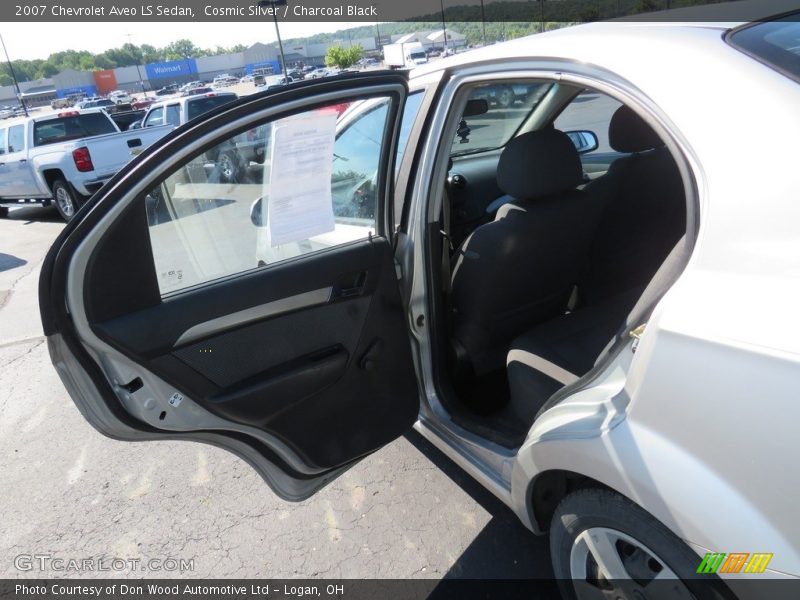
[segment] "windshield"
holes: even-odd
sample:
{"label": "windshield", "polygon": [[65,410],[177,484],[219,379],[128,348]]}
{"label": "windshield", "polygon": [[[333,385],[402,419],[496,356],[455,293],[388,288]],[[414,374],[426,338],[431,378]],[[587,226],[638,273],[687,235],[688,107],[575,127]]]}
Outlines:
{"label": "windshield", "polygon": [[34,122],[34,145],[39,146],[93,136],[117,132],[110,118],[101,113],[88,113],[86,114],[76,115]]}
{"label": "windshield", "polygon": [[425,52],[419,51],[417,52],[413,52],[410,54],[410,58],[415,59],[423,59],[427,58]]}
{"label": "windshield", "polygon": [[518,82],[495,82],[478,86],[470,92],[469,100],[486,100],[488,109],[484,114],[465,117],[451,146],[451,156],[459,156],[501,148],[512,138],[549,90],[552,84]]}
{"label": "windshield", "polygon": [[228,103],[236,99],[235,95],[226,96],[211,96],[190,100],[187,104],[187,120],[191,120],[217,107]]}

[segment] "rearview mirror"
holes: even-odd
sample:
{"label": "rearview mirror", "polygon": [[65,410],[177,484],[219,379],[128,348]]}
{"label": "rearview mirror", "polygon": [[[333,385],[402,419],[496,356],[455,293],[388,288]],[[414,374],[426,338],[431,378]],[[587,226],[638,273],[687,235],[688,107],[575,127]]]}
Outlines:
{"label": "rearview mirror", "polygon": [[485,99],[469,99],[466,104],[462,117],[468,117],[481,115],[487,113],[489,109],[488,101]]}
{"label": "rearview mirror", "polygon": [[587,153],[596,150],[599,146],[598,138],[594,132],[586,130],[582,130],[580,131],[571,131],[565,132],[572,142],[579,154]]}

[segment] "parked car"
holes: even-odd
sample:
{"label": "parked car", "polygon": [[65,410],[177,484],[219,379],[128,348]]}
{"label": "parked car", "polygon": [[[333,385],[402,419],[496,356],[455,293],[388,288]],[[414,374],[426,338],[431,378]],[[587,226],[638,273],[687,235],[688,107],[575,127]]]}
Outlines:
{"label": "parked car", "polygon": [[80,110],[95,108],[113,107],[116,103],[111,100],[106,98],[101,98],[94,97],[78,102],[74,107]]}
{"label": "parked car", "polygon": [[116,90],[107,94],[107,98],[115,104],[129,104],[133,102],[133,98],[127,92],[120,90]]}
{"label": "parked car", "polygon": [[189,88],[184,91],[180,94],[183,97],[202,95],[211,93],[215,93],[215,88],[208,86],[201,86],[199,87]]}
{"label": "parked car", "polygon": [[265,85],[266,83],[266,77],[263,75],[258,74],[252,76],[252,82],[256,87],[260,87]]}
{"label": "parked car", "polygon": [[[185,124],[211,110],[229,103],[237,99],[237,95],[231,92],[206,92],[201,94],[178,98],[152,105],[141,122],[144,128],[161,126],[166,124],[175,127]],[[219,165],[220,177],[227,181],[235,180],[251,161],[264,162],[264,149],[252,135],[243,134],[234,138],[228,148],[215,150],[207,155],[210,161]]]}
{"label": "parked car", "polygon": [[[800,301],[800,212],[794,178],[800,134],[800,68],[791,48],[800,33],[796,14],[750,24],[596,23],[545,33],[450,57],[411,71],[326,79],[275,94],[244,97],[163,143],[96,194],[84,219],[60,235],[41,267],[40,310],[52,362],[79,411],[98,431],[116,440],[187,440],[225,448],[253,467],[279,497],[294,501],[307,498],[412,427],[510,508],[530,531],[549,534],[554,576],[566,598],[729,598],[762,577],[800,578],[799,438],[800,323],[793,312]],[[261,170],[265,182],[224,183],[210,180],[197,148],[224,147],[243,130],[273,126],[270,152],[281,167]],[[482,86],[538,85],[513,111],[489,104]],[[170,209],[168,221],[147,224],[143,196],[159,194]],[[332,123],[318,106],[362,98]],[[726,553],[747,568],[716,570]],[[258,249],[269,250],[272,262],[256,263]],[[333,189],[346,178],[348,194]]]}
{"label": "parked car", "polygon": [[133,100],[131,104],[132,109],[136,110],[145,109],[157,101],[157,97],[148,97],[144,96]]}
{"label": "parked car", "polygon": [[214,78],[212,85],[214,87],[227,87],[235,84],[239,82],[238,78],[225,74],[223,75],[220,75]]}
{"label": "parked car", "polygon": [[170,95],[178,93],[179,89],[176,84],[171,84],[158,89],[155,93],[156,96],[161,96]]}
{"label": "parked car", "polygon": [[305,74],[302,70],[296,69],[290,69],[285,75],[293,81],[299,81],[305,79]]}
{"label": "parked car", "polygon": [[320,68],[316,68],[309,72],[306,76],[311,79],[315,79],[327,76],[328,72],[328,68],[321,67]]}
{"label": "parked car", "polygon": [[69,221],[80,206],[134,156],[169,131],[164,128],[133,134],[122,132],[108,114],[100,109],[66,111],[28,118],[0,126],[0,205],[4,214],[8,207],[24,201],[49,205],[53,201],[63,219]]}

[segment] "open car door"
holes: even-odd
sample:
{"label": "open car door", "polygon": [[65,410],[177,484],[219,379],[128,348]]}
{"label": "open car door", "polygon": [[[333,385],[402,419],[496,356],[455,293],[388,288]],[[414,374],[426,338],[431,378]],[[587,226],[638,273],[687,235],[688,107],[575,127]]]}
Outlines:
{"label": "open car door", "polygon": [[230,450],[251,464],[283,499],[303,500],[360,459],[408,430],[419,411],[418,391],[390,239],[394,153],[408,85],[404,73],[378,73],[311,82],[245,98],[212,111],[169,134],[124,169],[97,193],[58,237],[45,260],[40,282],[41,313],[52,360],[78,410],[98,431],[114,439],[130,441],[170,439],[201,441]]}

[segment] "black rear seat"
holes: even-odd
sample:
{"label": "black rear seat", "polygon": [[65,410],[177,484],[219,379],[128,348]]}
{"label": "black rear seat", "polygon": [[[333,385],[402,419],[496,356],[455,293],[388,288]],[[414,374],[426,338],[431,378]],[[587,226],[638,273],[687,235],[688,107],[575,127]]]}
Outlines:
{"label": "black rear seat", "polygon": [[587,267],[577,286],[579,304],[576,310],[536,326],[514,340],[507,357],[507,369],[510,392],[510,411],[529,426],[549,397],[563,386],[572,383],[590,370],[603,350],[615,336],[644,289],[685,231],[685,196],[679,170],[671,155],[655,132],[629,108],[623,106],[613,115],[609,129],[609,142],[616,151],[631,154],[614,162],[607,174],[586,186],[585,191],[603,204],[603,211]]}

